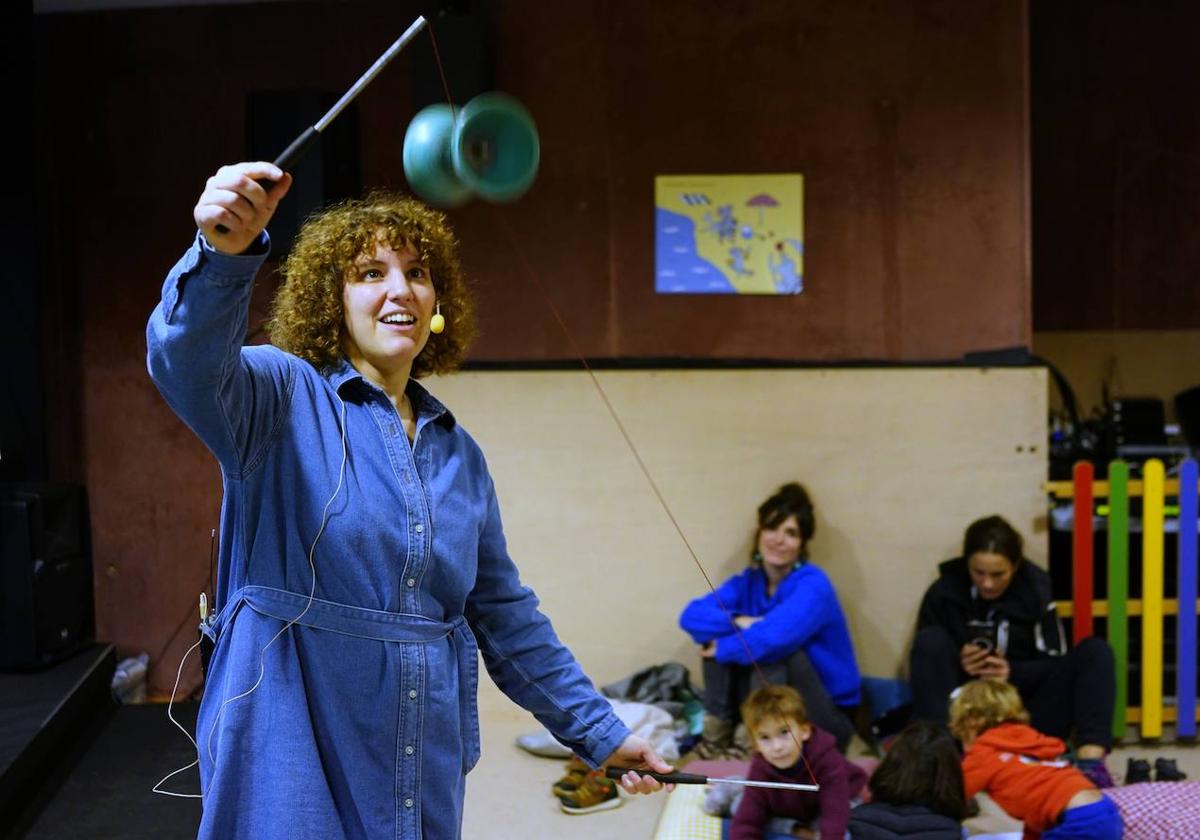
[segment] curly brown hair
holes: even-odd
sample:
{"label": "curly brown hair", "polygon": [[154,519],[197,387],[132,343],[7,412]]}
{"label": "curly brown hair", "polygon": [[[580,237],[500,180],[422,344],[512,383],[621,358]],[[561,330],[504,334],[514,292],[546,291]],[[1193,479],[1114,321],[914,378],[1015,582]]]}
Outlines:
{"label": "curly brown hair", "polygon": [[473,300],[456,254],[457,241],[443,214],[407,196],[388,191],[373,191],[363,198],[343,201],[306,220],[281,268],[284,280],[275,297],[268,327],[273,344],[322,369],[334,366],[343,355],[342,341],[345,331],[342,291],[356,259],[382,242],[397,252],[411,247],[429,268],[447,329],[440,335],[431,334],[425,347],[412,364],[411,378],[418,379],[433,373],[448,373],[461,366],[476,331]]}

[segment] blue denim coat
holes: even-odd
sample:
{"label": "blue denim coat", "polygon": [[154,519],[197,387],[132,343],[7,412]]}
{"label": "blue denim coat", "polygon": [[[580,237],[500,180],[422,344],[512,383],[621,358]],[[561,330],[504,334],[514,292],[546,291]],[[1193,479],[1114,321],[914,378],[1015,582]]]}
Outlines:
{"label": "blue denim coat", "polygon": [[[167,401],[217,457],[224,480],[215,638],[197,730],[204,807],[201,838],[459,838],[467,773],[480,756],[476,700],[478,650],[500,688],[591,764],[605,760],[629,733],[554,633],[507,551],[494,487],[479,447],[443,405],[413,381],[407,391],[419,418],[411,447],[390,399],[346,362],[324,372],[272,346],[243,347],[252,283],[266,252],[265,234],[257,255],[222,256],[199,237],[169,274],[147,330],[150,374]],[[308,558],[328,503],[327,523],[313,553],[315,592]],[[338,490],[345,435],[344,484]]]}

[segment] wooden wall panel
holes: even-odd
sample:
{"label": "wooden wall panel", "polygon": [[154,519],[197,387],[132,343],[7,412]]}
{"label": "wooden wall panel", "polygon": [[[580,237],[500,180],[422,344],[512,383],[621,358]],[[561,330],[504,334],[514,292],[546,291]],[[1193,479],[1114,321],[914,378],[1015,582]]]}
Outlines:
{"label": "wooden wall panel", "polygon": [[[800,480],[811,492],[818,515],[812,558],[830,574],[846,611],[863,673],[893,677],[902,666],[923,591],[936,578],[936,563],[958,553],[965,526],[978,517],[1000,512],[1024,534],[1031,559],[1046,564],[1045,509],[1046,372],[1042,369],[935,369],[673,371],[599,371],[597,377],[702,567],[715,584],[744,567],[750,550],[758,504],[786,481]],[[477,372],[436,379],[429,385],[484,447],[499,493],[510,550],[562,636],[595,679],[608,682],[654,662],[676,660],[697,667],[694,647],[676,624],[685,601],[708,591],[702,575],[586,374],[575,372]]]}

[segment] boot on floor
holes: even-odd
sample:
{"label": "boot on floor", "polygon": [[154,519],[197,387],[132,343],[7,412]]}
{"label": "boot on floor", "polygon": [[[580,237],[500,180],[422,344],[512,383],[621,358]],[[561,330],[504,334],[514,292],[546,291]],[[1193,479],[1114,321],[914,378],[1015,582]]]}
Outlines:
{"label": "boot on floor", "polygon": [[1125,785],[1151,781],[1150,765],[1148,761],[1143,759],[1137,759],[1130,757],[1127,761],[1126,771],[1123,779]]}
{"label": "boot on floor", "polygon": [[729,758],[733,743],[733,724],[712,715],[705,714],[701,739],[693,749],[693,754],[698,758],[704,760],[716,760]]}
{"label": "boot on floor", "polygon": [[1181,781],[1187,779],[1187,774],[1179,770],[1175,759],[1160,758],[1155,759],[1155,780],[1160,782]]}

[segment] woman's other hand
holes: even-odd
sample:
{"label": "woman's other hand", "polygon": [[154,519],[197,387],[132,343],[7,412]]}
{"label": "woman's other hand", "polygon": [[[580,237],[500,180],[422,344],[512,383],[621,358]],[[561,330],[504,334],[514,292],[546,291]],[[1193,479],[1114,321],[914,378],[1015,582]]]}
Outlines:
{"label": "woman's other hand", "polygon": [[[619,766],[635,768],[623,774],[618,783],[626,792],[632,794],[647,794],[663,789],[664,784],[649,776],[643,776],[636,772],[639,768],[661,773],[670,773],[675,769],[659,756],[652,744],[645,739],[631,734],[606,761],[605,766],[611,763]],[[675,785],[665,785],[668,791],[673,789]]]}
{"label": "woman's other hand", "polygon": [[1011,670],[1010,665],[1004,657],[996,653],[992,653],[987,656],[979,670],[978,676],[982,678],[1000,681],[1007,681]]}
{"label": "woman's other hand", "polygon": [[715,652],[716,645],[715,641],[709,641],[700,647],[699,653],[702,658],[715,658]]}
{"label": "woman's other hand", "polygon": [[737,615],[733,620],[737,627],[741,629],[746,629],[761,620],[762,616],[753,616]]}
{"label": "woman's other hand", "polygon": [[193,211],[194,220],[210,245],[219,252],[234,255],[244,252],[255,240],[271,219],[279,202],[289,190],[292,177],[271,163],[259,161],[240,163],[222,167],[209,179]]}

